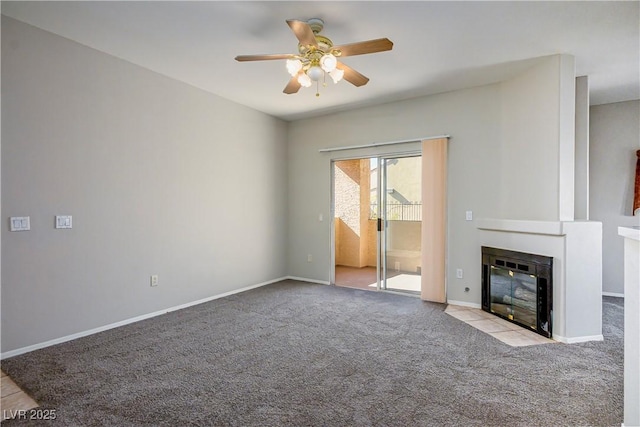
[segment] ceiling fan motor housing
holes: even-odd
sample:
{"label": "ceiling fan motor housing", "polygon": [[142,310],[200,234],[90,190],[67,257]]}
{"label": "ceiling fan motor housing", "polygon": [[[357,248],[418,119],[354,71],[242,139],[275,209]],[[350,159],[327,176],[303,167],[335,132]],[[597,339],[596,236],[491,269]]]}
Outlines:
{"label": "ceiling fan motor housing", "polygon": [[[307,23],[313,32],[318,45],[316,49],[324,53],[328,53],[333,46],[333,42],[327,37],[318,33],[322,31],[324,24],[323,20],[319,18],[312,18],[307,21]],[[309,46],[298,44],[298,50],[301,55],[305,55],[310,50]]]}
{"label": "ceiling fan motor housing", "polygon": [[[333,46],[333,42],[328,38],[322,35],[315,34],[315,36],[318,46],[316,49],[325,53],[329,52]],[[301,55],[305,55],[310,49],[310,47],[298,43],[298,50]]]}

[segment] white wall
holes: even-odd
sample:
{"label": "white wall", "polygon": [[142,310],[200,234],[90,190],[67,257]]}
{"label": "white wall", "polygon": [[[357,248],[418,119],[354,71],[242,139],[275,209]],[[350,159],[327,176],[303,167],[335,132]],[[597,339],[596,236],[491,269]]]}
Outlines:
{"label": "white wall", "polygon": [[[2,35],[2,352],[10,351],[285,276],[287,243],[287,216],[286,123],[60,37],[3,17]],[[31,232],[8,232],[8,216],[31,216]],[[73,230],[55,230],[53,226],[55,214],[73,214]],[[149,287],[149,275],[159,274],[159,287]]]}
{"label": "white wall", "polygon": [[559,55],[548,58],[519,76],[503,83],[502,98],[501,142],[500,187],[500,213],[494,218],[528,220],[573,220],[574,152],[575,75],[573,58],[566,55]]}
{"label": "white wall", "polygon": [[603,222],[603,292],[623,294],[623,240],[618,234],[618,226],[640,226],[640,217],[632,215],[636,159],[636,152],[640,147],[640,101],[630,101],[618,103],[592,106],[590,110],[590,162],[589,166],[590,182],[590,218]]}
{"label": "white wall", "polygon": [[[319,153],[317,149],[450,134],[448,176],[448,254],[447,277],[455,278],[455,268],[464,268],[464,279],[449,279],[447,299],[480,304],[480,246],[474,222],[465,221],[465,210],[473,210],[475,218],[559,219],[560,181],[559,176],[560,102],[561,57],[541,58],[532,69],[508,82],[370,107],[291,123],[289,135],[289,240],[289,273],[295,276],[326,281],[330,279],[330,222],[318,222],[319,212],[329,217],[331,200],[330,189],[330,159],[421,149],[418,144],[411,144],[325,153]],[[510,202],[527,206],[540,205],[533,208],[514,207],[505,213],[502,202],[506,189]],[[523,141],[531,141],[549,148],[549,152],[537,153],[536,148],[522,148]],[[546,186],[545,192],[530,188],[533,184]],[[307,263],[306,254],[313,254],[314,263]],[[505,149],[510,153],[505,158],[502,153]],[[469,293],[464,292],[465,285],[471,288]],[[571,75],[572,88],[575,76]]]}

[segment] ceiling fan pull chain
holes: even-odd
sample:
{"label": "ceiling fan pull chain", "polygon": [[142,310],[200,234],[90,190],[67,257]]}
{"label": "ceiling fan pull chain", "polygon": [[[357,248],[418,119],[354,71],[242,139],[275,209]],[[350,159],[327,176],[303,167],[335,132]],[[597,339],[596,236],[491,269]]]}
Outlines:
{"label": "ceiling fan pull chain", "polygon": [[316,97],[319,97],[320,96],[319,89],[319,81],[320,80],[316,81]]}

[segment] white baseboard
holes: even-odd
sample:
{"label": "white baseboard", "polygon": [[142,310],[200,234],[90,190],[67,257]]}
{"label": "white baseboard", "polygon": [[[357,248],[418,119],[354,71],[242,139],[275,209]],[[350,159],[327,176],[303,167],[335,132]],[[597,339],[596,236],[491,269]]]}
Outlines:
{"label": "white baseboard", "polygon": [[553,340],[568,344],[572,344],[579,343],[594,341],[603,341],[604,339],[603,335],[585,336],[569,338],[564,337],[553,334]]}
{"label": "white baseboard", "polygon": [[602,295],[605,296],[613,297],[624,298],[624,294],[620,293],[604,292],[602,292]]}
{"label": "white baseboard", "polygon": [[314,279],[310,279],[301,277],[292,276],[288,276],[284,279],[287,279],[301,281],[320,284],[326,285],[330,285],[330,281],[323,281]]}
{"label": "white baseboard", "polygon": [[447,300],[447,304],[462,306],[480,309],[481,308],[481,304],[473,303],[462,301],[451,300]]}
{"label": "white baseboard", "polygon": [[175,306],[154,312],[145,314],[106,325],[40,343],[1,353],[0,360],[5,359],[40,349],[66,342],[94,334],[147,319],[214,300],[278,282],[286,279],[290,277],[283,277],[252,285],[187,303]]}

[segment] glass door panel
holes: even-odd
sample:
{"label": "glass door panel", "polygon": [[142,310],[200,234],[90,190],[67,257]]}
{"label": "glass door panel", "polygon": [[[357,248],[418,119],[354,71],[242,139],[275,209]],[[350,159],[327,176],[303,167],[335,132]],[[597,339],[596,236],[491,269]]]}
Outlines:
{"label": "glass door panel", "polygon": [[380,285],[381,289],[415,293],[419,293],[421,288],[421,242],[422,220],[421,179],[421,156],[386,158],[380,159],[380,170],[379,215],[382,220],[380,236],[380,260],[381,270]]}
{"label": "glass door panel", "polygon": [[378,206],[378,157],[374,158],[358,158],[332,161],[332,247],[333,270],[331,280],[335,285],[370,290],[380,289],[379,281],[380,275],[379,267]]}

